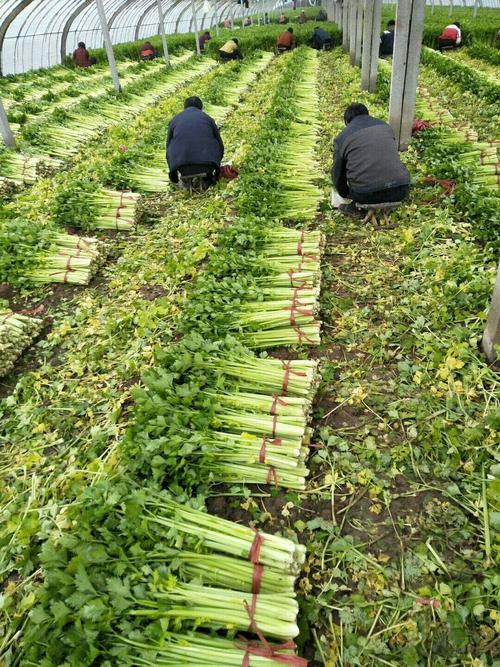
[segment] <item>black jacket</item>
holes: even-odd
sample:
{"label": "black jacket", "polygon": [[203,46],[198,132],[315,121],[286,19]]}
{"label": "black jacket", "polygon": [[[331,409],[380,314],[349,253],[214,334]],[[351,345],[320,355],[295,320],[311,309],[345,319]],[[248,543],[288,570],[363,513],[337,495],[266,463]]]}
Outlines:
{"label": "black jacket", "polygon": [[166,155],[171,179],[177,181],[177,171],[180,167],[188,165],[211,165],[215,168],[219,167],[224,154],[224,147],[219,130],[214,120],[206,113],[195,107],[189,107],[175,116],[170,122],[168,130]]}
{"label": "black jacket", "polygon": [[326,43],[332,40],[331,36],[328,32],[321,28],[315,28],[312,35],[311,42],[312,47],[318,49],[322,47]]}
{"label": "black jacket", "polygon": [[400,160],[392,128],[385,122],[367,115],[361,115],[355,117],[337,137],[334,142],[334,166],[332,170],[332,178],[335,188],[342,197],[348,197],[350,193],[370,193],[394,187],[410,184],[410,176],[407,170]]}
{"label": "black jacket", "polygon": [[385,30],[381,37],[380,48],[379,52],[381,56],[388,55],[393,55],[394,43],[395,34],[394,31]]}

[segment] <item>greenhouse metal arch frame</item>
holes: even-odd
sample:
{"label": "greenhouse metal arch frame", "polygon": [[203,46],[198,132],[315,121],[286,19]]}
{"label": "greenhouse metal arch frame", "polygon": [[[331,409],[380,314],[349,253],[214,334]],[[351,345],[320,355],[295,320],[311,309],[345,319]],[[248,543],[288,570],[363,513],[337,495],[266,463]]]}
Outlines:
{"label": "greenhouse metal arch frame", "polygon": [[[78,41],[84,41],[91,48],[101,48],[104,43],[95,0],[0,0],[0,74],[12,74],[60,64],[73,49]],[[113,44],[135,40],[158,34],[160,25],[157,0],[118,0],[103,0],[109,30]],[[195,7],[196,21],[199,29],[211,27],[229,13],[233,17],[249,13],[243,6],[227,0],[161,0],[166,34],[191,31],[194,21],[192,7]],[[275,2],[260,0],[253,9],[274,6]]]}

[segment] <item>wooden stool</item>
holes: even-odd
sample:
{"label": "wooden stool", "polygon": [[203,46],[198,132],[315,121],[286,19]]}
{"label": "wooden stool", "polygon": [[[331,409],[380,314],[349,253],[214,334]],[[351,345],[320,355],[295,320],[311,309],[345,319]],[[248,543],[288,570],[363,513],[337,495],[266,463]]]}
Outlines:
{"label": "wooden stool", "polygon": [[208,173],[199,173],[190,175],[190,174],[179,175],[179,184],[181,188],[188,191],[191,195],[196,194],[201,194],[207,190],[209,186],[206,180],[212,176]]}
{"label": "wooden stool", "polygon": [[356,207],[361,210],[367,211],[365,218],[363,220],[364,223],[371,222],[375,225],[378,225],[377,213],[381,212],[383,217],[384,222],[389,223],[390,219],[387,213],[396,209],[400,206],[402,202],[385,202],[387,203],[369,204],[362,204],[356,203]]}

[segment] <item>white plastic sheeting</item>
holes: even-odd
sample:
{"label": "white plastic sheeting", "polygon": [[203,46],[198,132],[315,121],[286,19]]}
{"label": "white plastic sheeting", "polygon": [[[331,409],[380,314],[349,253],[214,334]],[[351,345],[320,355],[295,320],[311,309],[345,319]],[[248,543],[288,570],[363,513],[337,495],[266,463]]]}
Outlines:
{"label": "white plastic sheeting", "polygon": [[[95,0],[0,0],[0,72],[4,75],[23,72],[60,63],[63,56],[72,52],[79,41],[85,42],[88,48],[101,48],[103,44]],[[103,0],[112,41],[116,44],[160,34],[157,0]],[[197,22],[200,29],[214,25],[215,5],[217,1],[217,16],[221,19],[228,15],[234,18],[249,12],[233,0],[195,0]],[[191,31],[193,22],[191,0],[162,0],[167,34]],[[253,4],[253,12],[256,7],[271,6],[270,0],[260,0]]]}

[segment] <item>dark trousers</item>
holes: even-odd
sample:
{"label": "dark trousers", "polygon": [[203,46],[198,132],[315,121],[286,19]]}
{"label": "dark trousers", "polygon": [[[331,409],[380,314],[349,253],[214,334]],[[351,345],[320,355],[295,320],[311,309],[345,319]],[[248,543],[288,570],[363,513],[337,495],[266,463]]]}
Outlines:
{"label": "dark trousers", "polygon": [[350,196],[355,203],[362,204],[377,204],[403,201],[409,195],[410,187],[409,185],[399,186],[385,189],[370,193],[357,193],[353,191],[350,192]]}
{"label": "dark trousers", "polygon": [[229,62],[229,61],[237,59],[237,55],[234,53],[228,53],[223,51],[219,51],[221,61],[224,62]]}
{"label": "dark trousers", "polygon": [[451,39],[439,39],[439,50],[441,51],[446,47],[456,48],[457,47],[456,42],[455,40]]}

